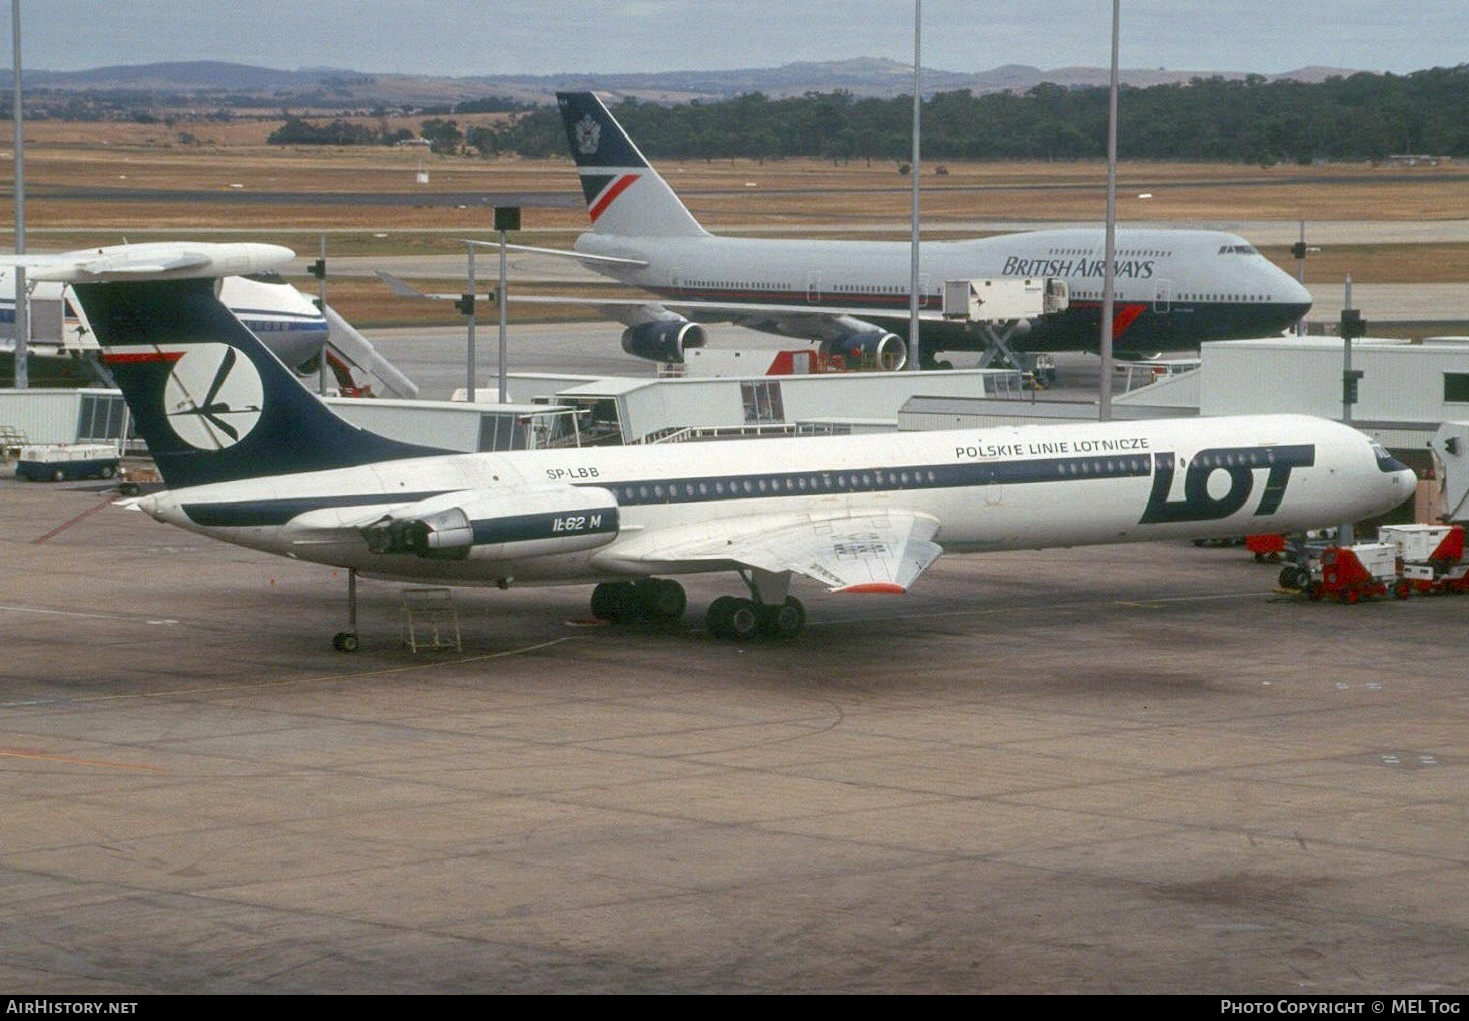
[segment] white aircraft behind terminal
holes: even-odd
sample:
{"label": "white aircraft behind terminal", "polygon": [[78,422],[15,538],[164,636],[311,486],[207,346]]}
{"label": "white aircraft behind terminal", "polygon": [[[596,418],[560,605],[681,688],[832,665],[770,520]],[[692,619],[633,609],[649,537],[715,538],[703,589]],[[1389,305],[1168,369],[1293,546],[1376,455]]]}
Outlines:
{"label": "white aircraft behind terminal", "polygon": [[[298,376],[316,378],[323,358],[339,392],[411,398],[417,395],[417,387],[373,349],[371,344],[329,307],[324,311],[276,272],[226,276],[219,282],[219,299]],[[89,321],[76,307],[66,283],[45,278],[51,267],[62,267],[62,272],[107,272],[106,267],[122,263],[139,267],[177,254],[179,245],[143,243],[59,253],[0,257],[0,266],[11,267],[24,262],[28,268],[30,329],[28,369],[32,386],[74,386],[107,383],[89,359],[98,352]],[[10,269],[0,269],[0,326],[14,336],[16,274]],[[0,340],[0,385],[14,385],[14,340]]]}
{"label": "white aircraft behind terminal", "polygon": [[[622,342],[628,353],[662,362],[681,362],[684,349],[706,343],[702,322],[731,322],[764,331],[822,342],[823,352],[898,368],[906,356],[912,250],[907,242],[720,238],[705,231],[593,92],[558,93],[560,109],[593,225],[568,252],[604,274],[653,293],[656,300],[585,301],[627,326]],[[1238,235],[1205,230],[1122,229],[1116,233],[1114,347],[1119,353],[1195,349],[1203,341],[1276,334],[1298,322],[1311,306],[1310,293]],[[940,314],[944,281],[998,277],[1059,278],[1068,286],[1069,308],[1032,318],[1010,344],[1023,351],[1098,350],[1104,266],[1104,232],[1099,229],[1038,230],[965,241],[928,242],[921,245],[921,343],[925,362],[941,351],[986,350],[986,337],[971,325],[944,320]]]}
{"label": "white aircraft behind terminal", "polygon": [[[675,619],[686,607],[683,587],[662,575],[735,571],[749,597],[720,597],[707,610],[712,633],[742,640],[761,634],[792,636],[803,628],[804,608],[787,591],[794,575],[839,592],[902,593],[943,553],[1294,531],[1383,513],[1413,494],[1414,474],[1364,435],[1334,422],[1297,415],[1095,424],[454,455],[387,439],[346,424],[304,388],[216,298],[212,276],[259,271],[292,255],[271,245],[179,245],[179,258],[70,279],[168,488],[134,503],[159,520],[253,549],[338,567],[375,577],[465,585],[596,583],[591,609],[599,617]],[[345,652],[358,646],[350,627],[334,643]]]}

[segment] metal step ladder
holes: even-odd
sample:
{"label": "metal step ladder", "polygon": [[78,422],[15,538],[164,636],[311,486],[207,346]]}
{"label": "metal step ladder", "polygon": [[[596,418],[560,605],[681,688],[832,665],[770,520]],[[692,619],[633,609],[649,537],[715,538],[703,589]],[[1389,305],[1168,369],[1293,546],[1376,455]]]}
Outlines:
{"label": "metal step ladder", "polygon": [[457,613],[451,589],[447,587],[409,587],[402,591],[403,620],[402,631],[402,643],[416,653],[421,649],[443,649],[452,648],[456,651],[463,651]]}

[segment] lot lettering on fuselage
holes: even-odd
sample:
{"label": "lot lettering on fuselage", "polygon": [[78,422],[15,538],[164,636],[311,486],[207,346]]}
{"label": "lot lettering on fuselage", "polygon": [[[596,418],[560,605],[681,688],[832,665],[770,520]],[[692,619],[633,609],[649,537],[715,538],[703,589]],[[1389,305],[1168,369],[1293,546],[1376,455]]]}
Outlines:
{"label": "lot lettering on fuselage", "polygon": [[1076,454],[1118,453],[1149,450],[1149,442],[1147,437],[1125,437],[1112,439],[1084,439],[1049,441],[1031,441],[1000,444],[978,444],[955,447],[955,459],[960,461],[1004,457],[1049,456]]}
{"label": "lot lettering on fuselage", "polygon": [[[1153,486],[1141,522],[1145,524],[1219,520],[1235,513],[1245,506],[1251,494],[1257,469],[1268,468],[1266,482],[1254,515],[1263,516],[1274,514],[1280,508],[1293,468],[1314,466],[1315,445],[1293,445],[1265,447],[1217,448],[1199,451],[1186,466],[1182,499],[1170,499],[1176,469],[1174,454],[1154,454]],[[1210,495],[1209,480],[1217,471],[1227,473],[1228,489],[1218,496]]]}

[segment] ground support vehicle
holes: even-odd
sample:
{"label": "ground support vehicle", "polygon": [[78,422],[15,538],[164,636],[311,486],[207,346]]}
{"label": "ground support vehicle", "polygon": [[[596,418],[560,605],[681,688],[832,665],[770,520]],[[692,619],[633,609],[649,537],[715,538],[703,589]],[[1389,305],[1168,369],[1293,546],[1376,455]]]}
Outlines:
{"label": "ground support vehicle", "polygon": [[110,444],[39,444],[22,447],[15,472],[17,478],[32,481],[60,481],[87,478],[111,478],[117,474],[120,460],[117,448]]}
{"label": "ground support vehicle", "polygon": [[1333,599],[1353,605],[1363,598],[1385,596],[1390,592],[1405,599],[1409,592],[1401,586],[1398,572],[1396,547],[1390,543],[1365,543],[1348,546],[1309,543],[1303,548],[1301,560],[1281,570],[1280,582],[1282,587],[1299,590],[1314,600]]}
{"label": "ground support vehicle", "polygon": [[1245,548],[1254,555],[1255,562],[1266,562],[1275,563],[1281,560],[1287,549],[1287,537],[1282,534],[1273,533],[1269,534],[1249,535],[1244,538]]}
{"label": "ground support vehicle", "polygon": [[1378,539],[1394,546],[1397,552],[1397,564],[1403,593],[1437,594],[1469,592],[1469,562],[1464,561],[1464,534],[1462,525],[1407,524],[1381,527]]}

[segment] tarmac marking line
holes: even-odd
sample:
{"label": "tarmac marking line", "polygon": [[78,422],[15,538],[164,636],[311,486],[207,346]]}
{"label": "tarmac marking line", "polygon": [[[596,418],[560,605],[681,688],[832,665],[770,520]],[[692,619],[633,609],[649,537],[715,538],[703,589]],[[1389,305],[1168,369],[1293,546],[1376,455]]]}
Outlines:
{"label": "tarmac marking line", "polygon": [[110,497],[101,503],[79,514],[36,539],[31,540],[31,544],[37,545],[46,543],[47,541],[103,509],[113,505],[114,499]]}
{"label": "tarmac marking line", "polygon": [[162,767],[86,759],[29,751],[0,749],[0,758],[15,758],[57,762],[81,765],[104,766],[110,768],[147,771],[161,773],[168,771]]}

